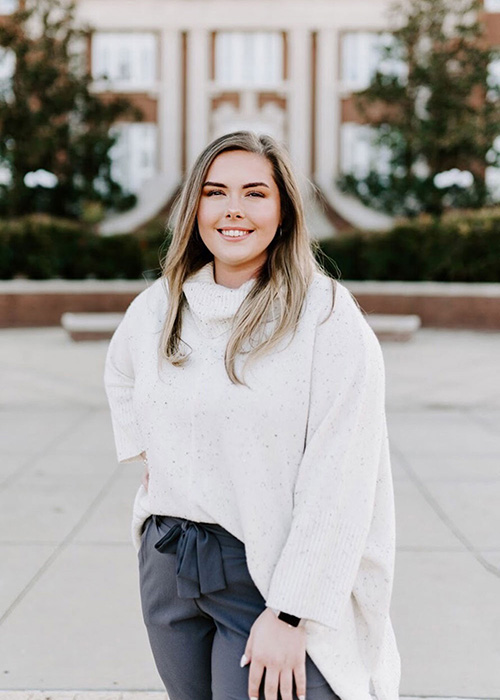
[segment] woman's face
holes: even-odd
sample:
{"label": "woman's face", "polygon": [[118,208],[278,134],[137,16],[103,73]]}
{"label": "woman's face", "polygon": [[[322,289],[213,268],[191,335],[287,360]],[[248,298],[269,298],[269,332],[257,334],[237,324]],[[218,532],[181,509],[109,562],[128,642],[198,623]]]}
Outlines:
{"label": "woman's face", "polygon": [[281,209],[279,191],[273,177],[272,166],[266,158],[260,155],[244,151],[228,151],[217,156],[210,167],[203,187],[197,215],[198,226],[201,238],[214,257],[216,282],[228,286],[238,286],[255,275],[267,257],[267,248],[274,237],[280,224]]}

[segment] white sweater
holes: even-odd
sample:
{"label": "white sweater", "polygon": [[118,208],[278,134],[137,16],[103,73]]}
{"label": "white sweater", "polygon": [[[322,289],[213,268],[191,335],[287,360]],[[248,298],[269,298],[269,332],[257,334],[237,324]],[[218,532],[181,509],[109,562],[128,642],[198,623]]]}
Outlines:
{"label": "white sweater", "polygon": [[310,286],[297,332],[246,369],[246,386],[231,384],[222,361],[233,316],[255,282],[254,278],[234,290],[214,282],[213,263],[209,263],[183,283],[189,307],[184,314],[182,339],[192,350],[186,366],[176,368],[164,361],[159,372],[158,343],[168,300],[165,282],[159,279],[133,301],[110,343],[106,362],[105,379],[119,461],[135,460],[144,449],[148,455],[150,474],[148,493],[141,485],[134,503],[133,536],[138,549],[143,521],[152,513],[177,516],[196,521],[218,523],[245,543],[249,574],[269,606],[306,619],[308,653],[341,700],[370,700],[370,690],[380,700],[395,700],[398,696],[400,662],[389,614],[393,575],[395,540],[394,505],[385,416],[383,359],[378,342],[348,290],[338,283],[334,311],[330,316],[332,281],[318,272]]}

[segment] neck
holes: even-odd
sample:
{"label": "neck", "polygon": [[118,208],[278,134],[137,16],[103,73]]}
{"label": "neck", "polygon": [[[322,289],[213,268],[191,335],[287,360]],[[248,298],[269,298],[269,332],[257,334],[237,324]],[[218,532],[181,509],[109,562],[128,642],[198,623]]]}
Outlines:
{"label": "neck", "polygon": [[230,266],[214,258],[214,279],[217,284],[234,289],[239,287],[249,280],[257,276],[263,261],[260,261],[256,264],[254,260],[249,264],[244,264],[240,266]]}
{"label": "neck", "polygon": [[184,281],[183,290],[191,313],[202,334],[208,337],[215,338],[229,331],[232,326],[234,315],[255,283],[255,279],[251,278],[233,288],[215,282],[213,261],[210,261],[196,272]]}

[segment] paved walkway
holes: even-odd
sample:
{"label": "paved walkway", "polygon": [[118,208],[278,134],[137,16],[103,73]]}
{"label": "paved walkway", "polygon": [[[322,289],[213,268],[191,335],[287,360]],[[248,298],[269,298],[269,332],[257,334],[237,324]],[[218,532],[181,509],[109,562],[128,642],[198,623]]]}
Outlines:
{"label": "paved walkway", "polygon": [[[116,464],[106,401],[101,380],[106,342],[72,344],[60,329],[0,330],[0,700],[165,700],[153,663],[139,609],[135,553],[129,541],[129,519],[132,500],[140,479],[140,466]],[[387,367],[389,426],[392,444],[398,529],[398,553],[393,605],[393,620],[403,661],[402,695],[423,697],[500,698],[500,430],[500,334],[421,330],[410,344],[384,344]]]}

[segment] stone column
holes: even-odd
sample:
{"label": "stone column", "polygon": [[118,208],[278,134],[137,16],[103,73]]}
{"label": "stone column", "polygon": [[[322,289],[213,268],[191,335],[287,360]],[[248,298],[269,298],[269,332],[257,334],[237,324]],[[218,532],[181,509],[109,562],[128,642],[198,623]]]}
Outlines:
{"label": "stone column", "polygon": [[204,29],[195,29],[188,32],[187,57],[187,167],[191,167],[202,149],[207,145],[208,139],[209,99],[207,87],[209,78],[209,32]]}
{"label": "stone column", "polygon": [[317,71],[318,79],[317,86],[316,135],[316,169],[315,178],[319,184],[331,188],[333,181],[338,176],[339,160],[340,128],[340,110],[341,106],[339,88],[339,35],[337,30],[328,29],[318,31],[317,38]]}
{"label": "stone column", "polygon": [[181,94],[182,89],[181,82],[181,33],[176,30],[162,30],[160,37],[160,70],[159,81],[160,87],[158,109],[159,150],[160,172],[167,177],[168,182],[174,184],[180,181],[182,175],[181,168],[182,133]]}
{"label": "stone column", "polygon": [[288,118],[289,132],[289,149],[294,164],[302,175],[310,176],[311,122],[312,106],[311,71],[312,46],[310,33],[307,29],[299,28],[289,31],[289,72],[290,84]]}

